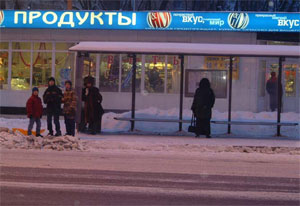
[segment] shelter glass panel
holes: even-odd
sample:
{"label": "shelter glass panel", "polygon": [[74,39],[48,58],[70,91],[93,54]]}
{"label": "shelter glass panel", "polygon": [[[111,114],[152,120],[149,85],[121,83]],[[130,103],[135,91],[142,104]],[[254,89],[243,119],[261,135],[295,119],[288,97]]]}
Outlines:
{"label": "shelter glass panel", "polygon": [[55,43],[55,50],[66,50],[67,51],[70,47],[74,45],[74,43],[62,42],[60,43]]}
{"label": "shelter glass panel", "polygon": [[30,61],[31,53],[29,52],[12,52],[12,70],[11,85],[11,89],[14,90],[26,90],[30,89]]}
{"label": "shelter glass panel", "polygon": [[57,85],[64,89],[64,84],[66,80],[69,80],[73,82],[74,84],[74,70],[75,54],[73,53],[57,52],[55,55],[55,77],[57,82]]}
{"label": "shelter glass panel", "polygon": [[8,87],[8,52],[0,52],[0,87],[1,91],[3,89],[7,89]]}
{"label": "shelter glass panel", "polygon": [[[127,56],[128,55],[122,55],[122,67],[121,86],[121,91],[124,92],[131,92],[132,90],[132,72],[133,60],[132,58]],[[141,82],[142,64],[142,57],[141,55],[137,55],[136,60],[136,92],[140,92],[141,86]]]}
{"label": "shelter glass panel", "polygon": [[103,54],[102,56],[101,54],[100,67],[100,77],[99,79],[100,83],[99,85],[100,91],[105,92],[118,92],[119,84],[119,65],[120,61],[119,58],[120,58],[119,54]]}
{"label": "shelter glass panel", "polygon": [[33,55],[33,77],[32,82],[33,86],[38,87],[47,87],[48,85],[48,80],[51,76],[52,64],[52,53],[48,52],[34,52]]}
{"label": "shelter glass panel", "polygon": [[146,55],[145,60],[145,90],[150,93],[162,93],[164,92],[164,88],[165,70],[165,56],[161,55]]}
{"label": "shelter glass panel", "polygon": [[179,56],[168,56],[167,65],[167,93],[179,93],[180,91],[180,72],[181,60],[177,57]]}
{"label": "shelter glass panel", "polygon": [[83,63],[84,63],[83,72],[83,77],[91,76],[95,78],[96,76],[96,61],[97,57],[96,54],[90,54],[89,57],[85,57]]}

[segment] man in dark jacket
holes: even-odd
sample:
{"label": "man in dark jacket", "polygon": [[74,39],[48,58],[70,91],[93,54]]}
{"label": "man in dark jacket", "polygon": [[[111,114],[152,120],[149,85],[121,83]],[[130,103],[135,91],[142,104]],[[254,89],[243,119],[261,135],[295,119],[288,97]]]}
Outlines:
{"label": "man in dark jacket", "polygon": [[272,112],[276,110],[278,107],[278,80],[275,72],[271,72],[271,76],[269,80],[267,81],[266,88],[267,91],[270,96],[270,108]]}
{"label": "man in dark jacket", "polygon": [[89,128],[91,129],[91,134],[96,134],[97,132],[100,133],[101,131],[101,126],[102,116],[104,113],[104,111],[101,104],[102,102],[102,96],[99,92],[98,88],[94,87],[94,79],[93,77],[89,77],[87,78],[86,79],[85,86],[86,86],[82,91],[82,101],[84,101],[84,110],[85,124],[89,124]]}
{"label": "man in dark jacket", "polygon": [[61,103],[63,96],[61,89],[56,86],[55,83],[55,79],[52,77],[50,77],[48,83],[48,87],[45,92],[43,96],[43,100],[46,105],[47,103],[47,125],[49,133],[48,135],[53,136],[52,121],[52,117],[54,117],[54,121],[56,132],[55,136],[61,136],[61,132],[60,128],[59,117],[61,110]]}
{"label": "man in dark jacket", "polygon": [[35,86],[32,90],[32,95],[28,100],[26,104],[27,115],[30,121],[29,120],[28,131],[28,135],[32,135],[32,129],[35,121],[36,123],[36,136],[38,137],[42,137],[42,135],[40,133],[41,126],[41,122],[40,120],[42,116],[43,110],[42,102],[40,97],[38,96],[39,92],[38,88],[36,87]]}
{"label": "man in dark jacket", "polygon": [[212,109],[214,105],[215,101],[215,96],[213,90],[211,89],[209,80],[207,78],[203,78],[200,82],[199,87],[196,91],[194,97],[193,103],[191,108],[196,118],[196,137],[197,137],[201,134],[205,134],[207,138],[210,138],[211,129],[210,128],[210,122],[212,115]]}

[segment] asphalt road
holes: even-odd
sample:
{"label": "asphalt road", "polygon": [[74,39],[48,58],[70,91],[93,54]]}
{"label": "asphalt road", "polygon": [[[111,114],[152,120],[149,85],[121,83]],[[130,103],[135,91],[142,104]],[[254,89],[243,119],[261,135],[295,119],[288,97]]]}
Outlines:
{"label": "asphalt road", "polygon": [[226,175],[219,175],[164,173],[138,172],[78,169],[36,168],[1,166],[1,188],[0,192],[1,202],[0,206],[9,205],[121,205],[293,205],[298,206],[300,203],[299,199],[300,185],[299,178],[265,177]]}

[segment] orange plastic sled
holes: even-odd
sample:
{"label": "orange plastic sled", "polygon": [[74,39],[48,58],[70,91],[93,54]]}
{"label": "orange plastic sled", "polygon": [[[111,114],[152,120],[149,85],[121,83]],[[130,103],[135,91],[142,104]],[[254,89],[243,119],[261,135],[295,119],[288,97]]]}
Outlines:
{"label": "orange plastic sled", "polygon": [[[28,133],[28,130],[26,130],[19,128],[12,128],[12,130],[13,132],[18,131],[25,135],[29,134]],[[42,134],[45,130],[46,129],[43,129],[39,132]],[[36,132],[34,131],[31,132],[33,133],[31,134],[36,135]]]}

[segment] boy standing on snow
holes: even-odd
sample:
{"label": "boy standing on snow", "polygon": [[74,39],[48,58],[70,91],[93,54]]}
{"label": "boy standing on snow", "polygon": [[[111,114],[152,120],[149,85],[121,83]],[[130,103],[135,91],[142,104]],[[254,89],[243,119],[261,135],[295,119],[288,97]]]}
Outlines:
{"label": "boy standing on snow", "polygon": [[52,77],[50,77],[48,83],[48,87],[45,92],[43,96],[44,103],[47,104],[47,126],[49,133],[48,135],[53,136],[52,121],[52,117],[54,117],[54,121],[56,132],[55,136],[61,136],[61,132],[60,128],[59,117],[61,110],[61,102],[63,95],[61,89],[56,86],[55,83],[55,79]]}
{"label": "boy standing on snow", "polygon": [[65,90],[64,95],[62,101],[64,103],[63,110],[65,121],[66,131],[67,131],[66,135],[70,135],[75,136],[75,118],[76,114],[77,98],[75,93],[73,89],[72,88],[72,82],[68,80],[65,83]]}
{"label": "boy standing on snow", "polygon": [[42,102],[40,97],[38,96],[39,92],[38,88],[36,87],[35,86],[32,90],[32,95],[28,100],[26,104],[27,115],[30,119],[28,129],[28,135],[32,135],[32,129],[35,121],[36,123],[36,136],[39,137],[43,137],[40,133],[41,123],[40,118],[41,120],[43,109]]}

